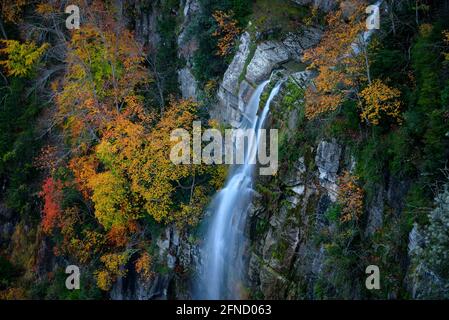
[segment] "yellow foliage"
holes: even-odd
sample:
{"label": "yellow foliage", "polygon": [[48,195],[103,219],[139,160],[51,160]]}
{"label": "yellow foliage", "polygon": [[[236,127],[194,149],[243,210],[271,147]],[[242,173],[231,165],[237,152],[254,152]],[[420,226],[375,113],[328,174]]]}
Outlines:
{"label": "yellow foliage", "polygon": [[136,272],[139,273],[144,280],[148,281],[154,277],[154,273],[151,271],[152,263],[152,259],[150,255],[146,252],[145,252],[141,254],[141,256],[136,260],[135,265]]}
{"label": "yellow foliage", "polygon": [[357,80],[363,79],[364,63],[362,55],[354,53],[353,49],[353,45],[365,28],[365,22],[363,18],[364,6],[360,3],[354,4],[354,11],[346,20],[344,16],[346,9],[341,8],[335,12],[329,13],[327,17],[328,28],[325,32],[318,46],[309,49],[304,52],[304,60],[310,62],[309,69],[313,69],[317,71],[318,75],[314,80],[314,86],[305,91],[305,113],[307,118],[312,119],[319,115],[336,109],[344,99],[345,95],[345,89],[353,87]]}
{"label": "yellow foliage", "polygon": [[401,124],[401,118],[400,113],[401,103],[399,99],[400,95],[400,90],[393,88],[391,88],[378,79],[376,79],[359,94],[361,100],[360,107],[362,109],[361,118],[369,123],[373,125],[378,125],[382,115],[387,115]]}
{"label": "yellow foliage", "polygon": [[95,255],[95,254],[99,253],[102,247],[105,243],[105,239],[103,235],[95,231],[87,230],[83,230],[83,236],[84,236],[82,240],[75,238],[71,238],[70,242],[67,246],[66,250],[77,258],[80,262],[84,264],[91,260]]}
{"label": "yellow foliage", "polygon": [[112,284],[112,283],[116,281],[117,277],[122,277],[126,275],[127,271],[124,267],[127,262],[129,257],[127,253],[120,253],[122,254],[114,253],[109,253],[111,254],[106,254],[100,257],[101,262],[104,264],[104,269],[100,270],[95,273],[97,280],[97,284],[99,288],[105,291],[109,290]]}
{"label": "yellow foliage", "polygon": [[53,13],[57,12],[53,6],[49,3],[38,3],[36,7],[36,12],[45,17],[46,17]]}
{"label": "yellow foliage", "polygon": [[130,194],[128,192],[125,181],[117,175],[109,171],[96,174],[89,179],[88,185],[93,191],[92,200],[95,205],[95,215],[99,222],[109,231],[115,224],[120,225],[127,224],[128,220],[137,218],[139,215],[139,209],[137,206],[137,201],[133,201]]}
{"label": "yellow foliage", "polygon": [[7,56],[6,60],[0,60],[0,65],[3,65],[6,71],[9,76],[26,76],[30,75],[36,65],[39,61],[49,45],[45,43],[39,47],[33,42],[20,43],[19,41],[13,40],[0,40],[0,43],[6,47],[0,49],[0,54],[3,54]]}
{"label": "yellow foliage", "polygon": [[422,37],[426,37],[430,36],[433,30],[433,28],[432,24],[425,23],[419,26],[419,32]]}
{"label": "yellow foliage", "polygon": [[0,300],[24,300],[28,299],[27,297],[26,289],[13,287],[14,288],[9,288],[2,291],[0,291]]}
{"label": "yellow foliage", "polygon": [[218,10],[212,14],[218,25],[218,30],[211,35],[219,37],[218,44],[218,55],[225,56],[230,53],[236,37],[240,34],[241,30],[237,25],[237,20],[233,19],[233,13],[232,11],[228,13]]}
{"label": "yellow foliage", "polygon": [[110,290],[110,289],[112,285],[112,277],[109,272],[108,272],[105,270],[99,270],[101,271],[97,271],[96,276],[97,281],[97,285],[101,290],[106,291]]}
{"label": "yellow foliage", "polygon": [[342,207],[342,214],[340,219],[342,222],[346,222],[359,219],[363,211],[363,202],[364,194],[363,189],[359,187],[356,183],[358,178],[345,171],[339,179],[339,189],[337,201]]}

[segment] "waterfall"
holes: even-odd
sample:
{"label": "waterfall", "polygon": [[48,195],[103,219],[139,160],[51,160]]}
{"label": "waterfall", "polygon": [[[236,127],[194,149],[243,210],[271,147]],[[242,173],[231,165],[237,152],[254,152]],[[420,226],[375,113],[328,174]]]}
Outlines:
{"label": "waterfall", "polygon": [[[199,283],[197,287],[197,297],[203,299],[237,299],[241,297],[240,293],[243,276],[244,256],[247,243],[244,234],[246,222],[253,191],[255,161],[260,139],[260,130],[263,126],[269,112],[270,104],[279,91],[283,81],[279,81],[272,90],[260,115],[257,115],[262,94],[269,81],[269,79],[258,86],[252,95],[246,107],[247,113],[241,125],[241,129],[254,129],[255,137],[249,140],[244,159],[244,165],[232,165],[224,188],[217,193],[210,205],[211,218],[204,244],[202,248],[202,259],[203,263],[199,278]],[[234,149],[243,147],[234,144]]]}

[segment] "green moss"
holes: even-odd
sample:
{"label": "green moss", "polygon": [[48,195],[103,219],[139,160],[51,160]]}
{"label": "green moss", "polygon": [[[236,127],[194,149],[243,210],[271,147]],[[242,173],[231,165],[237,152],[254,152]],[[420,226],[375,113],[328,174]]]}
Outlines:
{"label": "green moss", "polygon": [[266,234],[269,228],[270,224],[269,225],[269,220],[265,218],[260,218],[262,219],[258,219],[256,225],[256,235],[261,236],[262,236]]}
{"label": "green moss", "polygon": [[278,260],[279,261],[283,261],[287,250],[289,246],[287,242],[283,239],[281,238],[277,244],[276,249],[272,251],[272,257]]}
{"label": "green moss", "polygon": [[306,17],[310,16],[311,11],[309,7],[298,5],[290,1],[276,0],[255,0],[253,7],[253,13],[250,18],[250,21],[254,24],[254,28],[259,32],[267,34],[268,38],[276,38],[280,33],[284,34],[287,32],[293,32],[297,31],[299,25],[303,22]]}

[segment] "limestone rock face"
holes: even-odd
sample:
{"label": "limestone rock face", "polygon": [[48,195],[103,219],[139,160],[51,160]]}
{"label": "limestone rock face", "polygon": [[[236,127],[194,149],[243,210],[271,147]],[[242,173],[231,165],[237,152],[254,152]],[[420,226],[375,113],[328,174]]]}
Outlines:
{"label": "limestone rock face", "polygon": [[180,86],[182,97],[183,99],[187,99],[192,98],[190,99],[196,100],[197,98],[197,84],[196,80],[188,67],[184,67],[184,68],[178,71],[178,79]]}
{"label": "limestone rock face", "polygon": [[334,141],[329,142],[327,141],[321,141],[318,146],[317,151],[315,158],[315,161],[318,168],[320,185],[325,188],[328,192],[329,197],[334,201],[336,200],[337,192],[337,174],[339,167],[341,152],[341,147]]}
{"label": "limestone rock face", "polygon": [[[242,113],[245,113],[244,107],[248,102],[255,87],[265,80],[267,80],[274,69],[278,68],[282,68],[283,64],[293,61],[299,62],[301,61],[304,50],[318,43],[321,36],[321,30],[311,27],[300,32],[286,34],[283,40],[273,40],[261,42],[254,48],[255,44],[249,33],[243,33],[239,40],[239,47],[232,61],[224,74],[223,79],[218,91],[218,102],[216,106],[210,110],[211,117],[235,127],[239,127],[242,117]],[[305,73],[301,76],[304,79],[310,76],[310,73]]]}
{"label": "limestone rock face", "polygon": [[248,32],[244,32],[241,36],[239,40],[240,44],[238,50],[235,55],[231,63],[228,67],[224,75],[221,87],[232,94],[236,95],[238,90],[239,82],[239,78],[243,71],[245,64],[250,52],[250,44],[251,40]]}
{"label": "limestone rock face", "polygon": [[378,186],[374,197],[372,201],[368,210],[368,220],[366,228],[366,234],[369,236],[373,235],[376,231],[382,227],[383,222],[384,200],[384,194],[382,186]]}
{"label": "limestone rock face", "polygon": [[289,52],[285,46],[280,43],[276,41],[268,41],[258,45],[253,58],[249,64],[247,68],[246,78],[249,82],[254,84],[258,84],[265,80],[269,78],[270,74],[274,67],[279,65],[288,61],[290,57]]}
{"label": "limestone rock face", "polygon": [[194,54],[198,47],[198,42],[196,38],[187,36],[188,29],[195,16],[200,13],[200,6],[198,0],[182,0],[181,5],[185,2],[183,11],[184,19],[181,27],[181,31],[177,39],[178,45],[178,55],[186,60],[186,66],[178,71],[178,79],[179,85],[183,99],[190,99],[197,100],[198,88],[197,82],[191,71],[192,65],[192,59]]}
{"label": "limestone rock face", "polygon": [[245,65],[250,53],[250,43],[251,41],[249,33],[245,32],[240,38],[240,45],[231,63],[225,73],[217,95],[219,102],[215,109],[212,109],[210,113],[212,117],[222,122],[229,123],[234,126],[238,126],[241,119],[241,113],[239,110],[239,93],[240,87],[242,96],[249,91],[251,93],[253,89],[248,83],[239,86],[239,80],[244,69]]}

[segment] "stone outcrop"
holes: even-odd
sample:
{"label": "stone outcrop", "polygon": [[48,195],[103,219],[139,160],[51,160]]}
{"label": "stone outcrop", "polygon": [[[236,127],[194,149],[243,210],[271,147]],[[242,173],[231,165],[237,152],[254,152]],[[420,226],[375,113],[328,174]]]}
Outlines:
{"label": "stone outcrop", "polygon": [[196,80],[188,67],[184,67],[184,68],[178,71],[178,79],[180,86],[180,88],[183,99],[187,99],[192,98],[190,99],[196,100],[197,98],[197,93],[198,91],[197,84]]}
{"label": "stone outcrop", "polygon": [[195,16],[200,13],[200,6],[198,0],[184,0],[180,2],[183,14],[183,22],[181,26],[181,31],[177,39],[178,47],[178,55],[186,61],[186,65],[178,71],[178,80],[183,100],[184,99],[190,99],[197,100],[198,90],[198,85],[196,80],[191,71],[193,54],[198,49],[198,42],[196,38],[188,35],[190,25]]}
{"label": "stone outcrop", "polygon": [[239,40],[239,47],[232,61],[224,74],[223,79],[218,92],[218,102],[216,106],[210,110],[211,117],[235,127],[239,127],[242,117],[245,112],[244,107],[247,103],[255,87],[263,81],[268,79],[273,70],[281,67],[286,63],[290,61],[300,62],[304,50],[316,44],[319,40],[322,32],[316,28],[310,27],[302,30],[297,33],[290,33],[281,41],[270,40],[255,44],[249,33],[243,33]]}
{"label": "stone outcrop", "polygon": [[341,154],[341,147],[334,141],[329,142],[327,141],[321,141],[318,146],[317,151],[315,158],[315,161],[318,168],[320,185],[327,190],[329,197],[334,201],[336,200],[337,192],[337,173],[339,169],[340,158]]}

